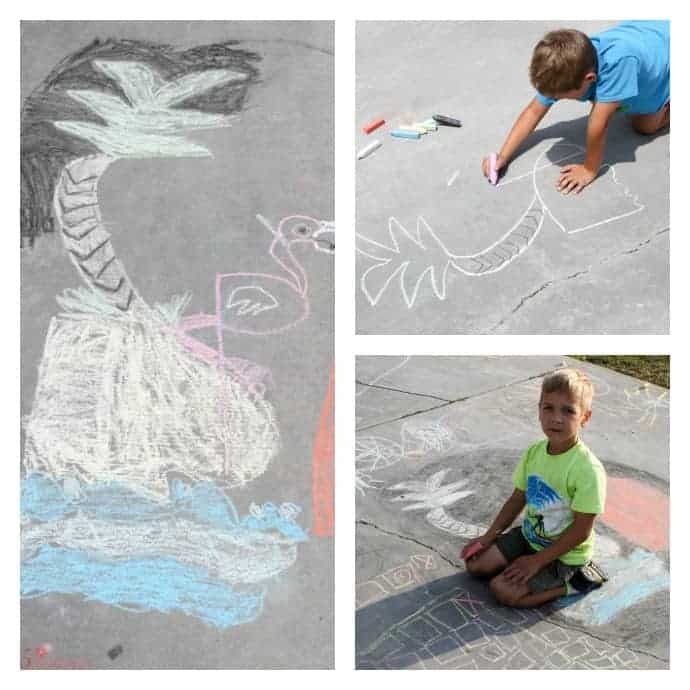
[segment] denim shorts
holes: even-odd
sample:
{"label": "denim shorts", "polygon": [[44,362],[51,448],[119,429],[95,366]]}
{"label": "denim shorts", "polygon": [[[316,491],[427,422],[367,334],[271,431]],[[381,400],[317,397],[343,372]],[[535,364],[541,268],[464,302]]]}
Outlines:
{"label": "denim shorts", "polygon": [[[554,560],[534,576],[526,581],[531,593],[538,593],[559,587],[565,586],[581,566],[564,564],[559,560]],[[522,533],[521,527],[515,527],[507,532],[499,535],[494,543],[509,563],[521,556],[537,553],[531,546]]]}

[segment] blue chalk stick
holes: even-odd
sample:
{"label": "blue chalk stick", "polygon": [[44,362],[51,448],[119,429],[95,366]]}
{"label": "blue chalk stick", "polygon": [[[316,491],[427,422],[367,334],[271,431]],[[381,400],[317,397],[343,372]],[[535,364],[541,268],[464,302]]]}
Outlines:
{"label": "blue chalk stick", "polygon": [[414,139],[418,139],[421,137],[420,133],[416,131],[406,130],[397,130],[397,129],[390,132],[391,136],[402,138]]}

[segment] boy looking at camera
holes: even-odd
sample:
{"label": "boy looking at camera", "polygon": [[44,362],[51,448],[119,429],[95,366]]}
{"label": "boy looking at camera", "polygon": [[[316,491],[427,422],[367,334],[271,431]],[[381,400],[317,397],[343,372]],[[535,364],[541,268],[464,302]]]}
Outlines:
{"label": "boy looking at camera", "polygon": [[[594,546],[593,526],[597,515],[605,511],[606,475],[603,466],[578,436],[590,418],[592,406],[592,385],[586,375],[577,369],[565,368],[544,376],[539,403],[539,420],[546,438],[530,446],[524,454],[513,474],[514,490],[485,534],[466,545],[463,554],[477,543],[482,549],[466,561],[466,568],[472,575],[490,577],[490,588],[500,604],[516,607],[534,607],[571,593],[570,580],[591,562]],[[526,506],[522,526],[504,532]]]}

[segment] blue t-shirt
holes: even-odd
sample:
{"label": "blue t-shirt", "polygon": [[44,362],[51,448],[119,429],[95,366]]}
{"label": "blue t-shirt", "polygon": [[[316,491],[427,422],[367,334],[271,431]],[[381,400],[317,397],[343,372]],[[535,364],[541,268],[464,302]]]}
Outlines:
{"label": "blue t-shirt", "polygon": [[[597,78],[581,101],[606,102],[620,101],[622,111],[640,114],[657,112],[670,98],[670,21],[629,21],[590,37],[598,58]],[[536,97],[543,105],[549,106],[557,101],[537,92]]]}

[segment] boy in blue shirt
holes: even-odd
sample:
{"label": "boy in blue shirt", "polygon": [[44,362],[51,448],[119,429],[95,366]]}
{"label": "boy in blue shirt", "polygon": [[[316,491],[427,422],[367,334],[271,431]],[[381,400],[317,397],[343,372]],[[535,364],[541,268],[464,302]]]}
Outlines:
{"label": "boy in blue shirt", "polygon": [[[582,568],[591,567],[595,536],[592,528],[597,516],[605,511],[606,473],[600,462],[578,436],[591,416],[592,386],[588,377],[578,369],[564,368],[544,377],[539,403],[539,420],[546,438],[527,448],[513,474],[514,490],[484,535],[469,542],[462,553],[470,553],[466,561],[467,571],[474,576],[491,578],[490,589],[500,604],[515,607],[535,607],[575,591],[582,591]],[[521,526],[507,530],[524,508],[525,512]]]}
{"label": "boy in blue shirt", "polygon": [[640,134],[653,134],[670,124],[670,25],[668,21],[629,21],[590,37],[576,30],[560,30],[547,33],[534,49],[529,71],[531,83],[538,92],[517,119],[497,156],[493,172],[488,157],[483,162],[483,173],[492,179],[511,159],[517,149],[536,127],[554,103],[561,98],[592,102],[586,137],[586,155],[584,163],[564,166],[556,186],[563,193],[580,192],[595,179],[602,163],[608,124],[615,112],[620,110],[630,115],[632,127]]}

